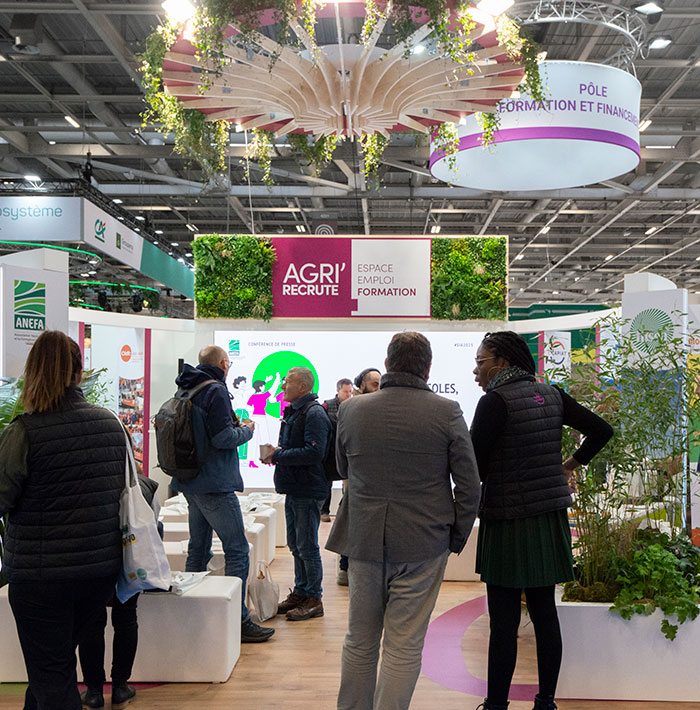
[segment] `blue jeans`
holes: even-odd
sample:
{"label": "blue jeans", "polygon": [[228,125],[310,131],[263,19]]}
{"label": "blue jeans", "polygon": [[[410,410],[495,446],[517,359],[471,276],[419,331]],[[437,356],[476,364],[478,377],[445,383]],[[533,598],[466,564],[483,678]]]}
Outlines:
{"label": "blue jeans", "polygon": [[287,544],[294,558],[295,583],[294,592],[305,597],[321,599],[323,573],[320,550],[318,543],[318,532],[323,499],[304,498],[287,495],[285,502],[285,514],[287,530]]}
{"label": "blue jeans", "polygon": [[225,559],[225,575],[239,577],[242,582],[241,598],[242,602],[242,623],[247,622],[249,615],[245,604],[246,592],[246,584],[249,571],[249,546],[245,534],[245,529],[239,501],[234,491],[223,493],[185,493],[189,508],[189,527],[190,535],[186,565],[186,571],[193,572],[205,571],[211,557],[212,531],[216,532],[222,543]]}

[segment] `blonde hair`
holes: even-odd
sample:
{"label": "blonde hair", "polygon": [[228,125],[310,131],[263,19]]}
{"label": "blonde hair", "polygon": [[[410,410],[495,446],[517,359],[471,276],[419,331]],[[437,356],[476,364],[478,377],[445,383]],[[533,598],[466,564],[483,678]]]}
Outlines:
{"label": "blonde hair", "polygon": [[22,398],[26,412],[44,412],[54,410],[60,407],[66,394],[66,389],[72,384],[77,384],[78,377],[82,372],[82,357],[78,344],[61,331],[44,331],[35,342],[30,351],[25,366]]}

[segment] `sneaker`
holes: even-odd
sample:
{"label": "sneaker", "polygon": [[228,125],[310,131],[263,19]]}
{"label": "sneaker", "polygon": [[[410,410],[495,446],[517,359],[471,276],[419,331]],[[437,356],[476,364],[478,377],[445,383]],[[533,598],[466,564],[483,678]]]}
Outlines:
{"label": "sneaker", "polygon": [[320,518],[322,522],[331,522],[331,516],[327,513],[322,513]]}
{"label": "sneaker", "polygon": [[292,592],[290,588],[290,592],[286,599],[279,603],[277,613],[280,614],[285,614],[291,610],[296,608],[302,605],[306,598],[302,595]]}
{"label": "sneaker", "polygon": [[305,620],[318,617],[322,617],[324,614],[324,609],[321,599],[309,597],[304,600],[303,605],[289,611],[286,615],[287,620],[296,621]]}
{"label": "sneaker", "polygon": [[347,570],[340,569],[337,574],[337,584],[340,586],[348,586],[348,574]]}
{"label": "sneaker", "polygon": [[275,629],[267,627],[263,627],[254,623],[252,620],[249,619],[241,625],[241,643],[258,643],[267,641],[275,632]]}
{"label": "sneaker", "polygon": [[136,692],[135,687],[125,684],[121,684],[117,685],[113,685],[112,689],[111,704],[112,710],[122,710],[135,698]]}
{"label": "sneaker", "polygon": [[104,699],[102,689],[93,689],[89,688],[80,694],[80,698],[83,708],[104,708]]}

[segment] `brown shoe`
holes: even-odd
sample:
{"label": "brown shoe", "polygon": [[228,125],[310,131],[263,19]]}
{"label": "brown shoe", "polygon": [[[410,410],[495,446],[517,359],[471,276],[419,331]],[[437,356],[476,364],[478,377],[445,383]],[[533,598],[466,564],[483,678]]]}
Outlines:
{"label": "brown shoe", "polygon": [[286,599],[280,602],[278,606],[277,614],[284,614],[301,606],[305,602],[307,598],[291,591],[290,592]]}
{"label": "brown shoe", "polygon": [[287,620],[296,621],[305,620],[318,617],[322,617],[324,614],[324,609],[321,599],[309,597],[304,600],[302,605],[287,612],[286,616]]}

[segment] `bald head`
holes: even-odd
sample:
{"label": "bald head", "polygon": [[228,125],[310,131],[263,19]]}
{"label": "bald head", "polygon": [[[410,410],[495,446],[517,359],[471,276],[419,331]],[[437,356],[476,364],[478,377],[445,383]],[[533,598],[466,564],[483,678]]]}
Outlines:
{"label": "bald head", "polygon": [[225,369],[222,363],[226,362],[226,366],[228,366],[228,355],[221,347],[214,345],[208,345],[201,349],[198,356],[199,364],[205,364],[214,366]]}
{"label": "bald head", "polygon": [[284,400],[288,402],[294,402],[312,391],[315,383],[313,372],[308,367],[294,367],[289,370],[283,382]]}

